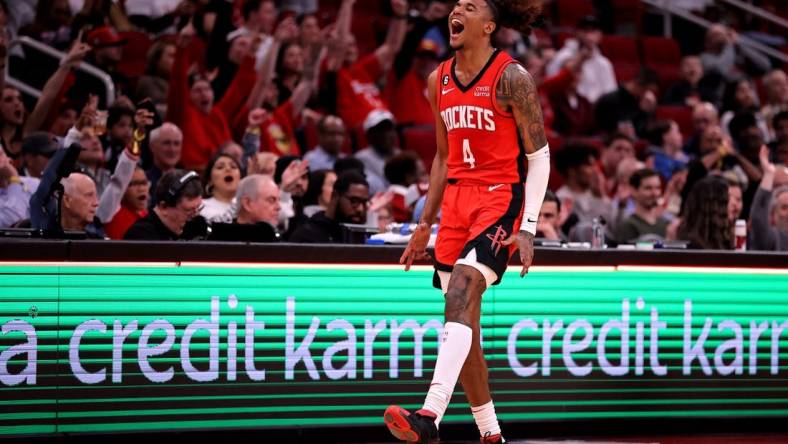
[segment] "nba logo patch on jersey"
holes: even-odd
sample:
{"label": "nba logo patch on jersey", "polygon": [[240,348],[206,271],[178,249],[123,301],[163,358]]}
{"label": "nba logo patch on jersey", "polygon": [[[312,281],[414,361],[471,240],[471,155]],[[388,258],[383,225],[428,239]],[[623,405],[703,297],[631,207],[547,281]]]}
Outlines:
{"label": "nba logo patch on jersey", "polygon": [[449,77],[448,75],[444,75],[442,79],[442,83],[444,86],[448,85],[449,81]]}

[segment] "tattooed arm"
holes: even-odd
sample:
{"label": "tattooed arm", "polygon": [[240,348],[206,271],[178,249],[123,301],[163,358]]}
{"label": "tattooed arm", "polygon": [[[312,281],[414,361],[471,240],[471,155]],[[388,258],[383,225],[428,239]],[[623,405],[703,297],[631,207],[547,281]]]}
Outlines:
{"label": "tattooed arm", "polygon": [[496,95],[499,107],[502,109],[513,113],[518,129],[527,153],[533,153],[545,146],[547,143],[539,97],[535,83],[531,75],[520,65],[512,62],[504,71],[497,86]]}
{"label": "tattooed arm", "polygon": [[502,74],[496,89],[496,98],[499,107],[512,113],[528,160],[528,172],[526,180],[525,206],[519,233],[513,235],[503,243],[507,245],[517,242],[523,267],[521,276],[525,275],[533,259],[533,241],[539,214],[546,190],[550,171],[549,149],[545,133],[542,113],[536,84],[530,74],[519,64],[511,63]]}

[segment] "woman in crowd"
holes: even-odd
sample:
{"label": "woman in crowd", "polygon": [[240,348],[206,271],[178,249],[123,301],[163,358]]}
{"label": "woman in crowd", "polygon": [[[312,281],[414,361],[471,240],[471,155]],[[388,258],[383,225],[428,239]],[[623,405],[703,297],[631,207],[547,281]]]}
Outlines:
{"label": "woman in crowd", "polygon": [[724,178],[712,175],[700,180],[694,185],[687,198],[682,220],[678,228],[678,239],[688,241],[690,248],[726,250],[733,250],[733,228],[729,216],[729,183]]}
{"label": "woman in crowd", "polygon": [[330,170],[317,170],[309,173],[309,184],[303,199],[304,210],[303,210],[304,216],[309,217],[320,211],[324,211],[327,207],[330,201],[333,190],[333,186],[337,179],[336,173]]}
{"label": "woman in crowd", "polygon": [[284,44],[280,47],[277,62],[275,83],[278,90],[278,104],[283,103],[289,99],[301,79],[304,69],[304,51],[301,45],[296,42],[289,42]]}
{"label": "woman in crowd", "polygon": [[147,56],[147,64],[145,74],[140,77],[137,86],[137,97],[149,97],[154,104],[160,116],[166,116],[168,84],[176,52],[176,47],[174,43],[165,41],[157,41],[149,50]]}
{"label": "woman in crowd", "polygon": [[748,78],[743,77],[729,83],[726,87],[723,99],[723,113],[720,119],[720,125],[725,133],[729,134],[729,124],[736,114],[744,112],[752,112],[756,117],[759,128],[764,136],[769,134],[767,125],[760,112],[760,107],[758,98],[754,87],[752,83]]}
{"label": "woman in crowd", "polygon": [[231,223],[234,216],[233,203],[241,176],[241,168],[237,161],[228,154],[219,154],[210,161],[203,179],[205,197],[200,214],[210,223],[218,222]]}

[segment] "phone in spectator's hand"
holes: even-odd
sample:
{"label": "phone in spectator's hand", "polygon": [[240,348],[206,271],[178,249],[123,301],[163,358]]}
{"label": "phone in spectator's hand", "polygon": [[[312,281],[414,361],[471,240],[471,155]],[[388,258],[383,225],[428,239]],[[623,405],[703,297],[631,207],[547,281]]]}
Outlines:
{"label": "phone in spectator's hand", "polygon": [[160,126],[163,122],[153,101],[149,98],[145,98],[136,104],[136,109],[144,109],[150,112],[153,118],[153,125],[148,129],[154,128]]}
{"label": "phone in spectator's hand", "polygon": [[151,112],[155,115],[157,110],[153,102],[150,98],[145,98],[136,104],[136,108],[139,109],[145,109]]}

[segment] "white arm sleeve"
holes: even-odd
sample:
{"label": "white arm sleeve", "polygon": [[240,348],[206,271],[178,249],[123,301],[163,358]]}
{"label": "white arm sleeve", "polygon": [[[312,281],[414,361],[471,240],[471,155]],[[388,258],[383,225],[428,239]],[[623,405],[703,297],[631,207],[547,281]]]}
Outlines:
{"label": "white arm sleeve", "polygon": [[69,146],[75,142],[78,142],[81,136],[81,132],[75,127],[71,127],[68,131],[63,141],[63,147],[66,148],[71,147]]}
{"label": "white arm sleeve", "polygon": [[96,211],[96,215],[102,223],[106,224],[111,221],[114,216],[120,208],[121,202],[130,182],[136,166],[136,161],[127,155],[125,149],[121,153],[116,167],[108,185],[100,196],[99,205]]}
{"label": "white arm sleeve", "polygon": [[524,213],[520,229],[535,235],[538,218],[546,191],[550,173],[550,161],[549,146],[547,145],[535,152],[530,154],[526,154],[528,161],[528,171],[526,179]]}

